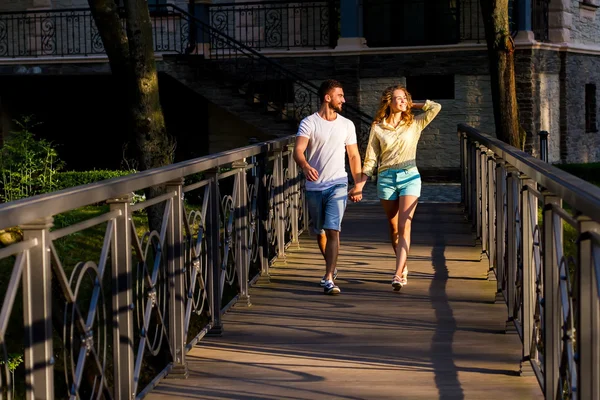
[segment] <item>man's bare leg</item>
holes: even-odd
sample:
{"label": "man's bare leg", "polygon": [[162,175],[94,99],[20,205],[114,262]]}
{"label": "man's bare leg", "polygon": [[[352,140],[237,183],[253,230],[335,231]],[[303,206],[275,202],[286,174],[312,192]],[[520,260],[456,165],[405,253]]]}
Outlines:
{"label": "man's bare leg", "polygon": [[325,252],[326,250],[327,241],[327,237],[325,233],[323,233],[317,235],[317,241],[319,249],[324,259],[326,260]]}
{"label": "man's bare leg", "polygon": [[337,262],[339,251],[339,234],[340,232],[336,230],[326,229],[326,246],[325,251],[326,271],[325,280],[332,280],[333,282],[333,277]]}

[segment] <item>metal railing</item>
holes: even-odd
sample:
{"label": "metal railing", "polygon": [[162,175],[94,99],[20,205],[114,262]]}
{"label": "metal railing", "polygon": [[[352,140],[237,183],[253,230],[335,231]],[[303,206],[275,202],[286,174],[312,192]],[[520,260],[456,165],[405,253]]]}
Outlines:
{"label": "metal railing", "polygon": [[[304,201],[303,181],[292,158],[293,136],[183,162],[118,178],[7,203],[0,205],[0,228],[21,227],[24,239],[0,250],[0,264],[5,271],[12,269],[9,281],[5,282],[0,316],[1,374],[1,391],[9,397],[24,390],[27,398],[107,398],[128,399],[144,397],[165,375],[185,377],[187,373],[186,352],[207,334],[220,335],[223,326],[221,316],[235,302],[249,304],[248,288],[256,279],[269,280],[269,269],[274,259],[284,257],[287,246],[297,241],[308,222]],[[97,258],[73,260],[73,245],[65,249],[64,239],[93,235],[95,231],[101,248],[94,249]],[[24,374],[13,381],[6,359],[7,354],[24,348]],[[162,207],[162,224],[154,230],[139,222],[146,207]],[[155,185],[166,187],[163,196],[132,204],[133,193]],[[74,210],[88,210],[91,205],[96,212],[91,218],[64,225],[65,215]],[[59,229],[52,227],[55,218],[63,222]]]}
{"label": "metal railing", "polygon": [[[86,8],[34,10],[14,12],[0,12],[0,57],[22,58],[27,57],[58,57],[104,55],[105,49],[90,9]],[[155,11],[151,16],[153,28],[154,51],[159,52],[183,52],[188,41],[186,26],[181,24],[179,16],[174,12],[167,15]],[[122,22],[125,27],[124,18]]]}
{"label": "metal railing", "polygon": [[[167,15],[174,14],[178,16],[182,29],[191,31],[190,42],[185,44],[185,53],[191,56],[190,61],[213,79],[219,79],[230,85],[234,84],[238,92],[247,95],[253,104],[261,103],[266,104],[268,112],[276,113],[280,119],[288,121],[295,125],[303,118],[317,111],[320,105],[317,85],[262,54],[253,48],[246,45],[205,23],[176,6],[166,5],[163,14]],[[372,118],[352,105],[349,100],[344,106],[341,114],[353,121],[357,129],[358,144],[363,154],[367,144]],[[196,59],[198,55],[204,56],[201,60]]]}
{"label": "metal railing", "polygon": [[519,150],[464,124],[458,124],[461,157],[462,203],[489,260],[490,278],[497,280],[497,299],[508,306],[507,330],[516,330],[522,341],[522,371],[533,370],[547,399],[565,398],[574,399],[600,399],[600,188],[556,168]]}
{"label": "metal railing", "polygon": [[338,35],[338,26],[339,0],[309,1],[303,0],[292,2],[269,1],[226,3],[213,4],[209,6],[209,25],[244,44],[259,50],[267,48],[272,49],[312,48],[332,48],[336,46]]}
{"label": "metal railing", "polygon": [[[303,0],[295,2],[278,2],[274,1],[214,4],[206,7],[208,14],[206,24],[238,42],[255,49],[335,48],[339,34],[339,0]],[[479,0],[462,0],[453,5],[435,8],[435,12],[426,11],[424,0],[416,0],[401,3],[388,0],[362,1],[361,6],[363,13],[365,35],[370,47],[420,45],[454,43],[467,40],[484,41],[485,37]],[[105,54],[104,47],[90,10],[86,8],[74,8],[4,12],[0,13],[0,57],[52,57],[85,56]],[[192,34],[185,23],[190,17],[179,15],[179,11],[189,15],[186,11],[173,7],[168,8],[169,12],[163,13],[169,5],[154,6],[151,14],[156,52],[184,52]],[[532,5],[532,27],[538,40],[548,40],[548,0],[533,0]],[[511,0],[509,4],[511,19],[511,32],[515,29],[516,8]],[[391,30],[399,16],[406,19],[405,30]],[[381,16],[390,15],[388,20]]]}

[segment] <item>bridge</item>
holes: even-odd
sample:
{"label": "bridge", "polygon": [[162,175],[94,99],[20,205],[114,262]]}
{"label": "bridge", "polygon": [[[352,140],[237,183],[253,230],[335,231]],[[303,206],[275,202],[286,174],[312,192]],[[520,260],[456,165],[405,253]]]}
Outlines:
{"label": "bridge", "polygon": [[[390,289],[391,257],[383,215],[376,201],[349,205],[343,228],[338,297],[324,296],[316,281],[323,275],[322,261],[307,228],[311,224],[304,200],[304,181],[290,155],[295,137],[278,134],[281,138],[110,180],[0,204],[0,230],[15,230],[22,239],[0,250],[0,326],[2,394],[19,398],[271,398],[471,398],[490,397],[600,399],[600,189],[468,126],[458,124],[456,144],[460,151],[460,197],[452,202],[419,204],[415,217],[412,248],[409,256],[410,284],[397,294]],[[169,4],[165,13],[154,15],[156,52],[167,55],[164,68],[174,69],[183,61],[190,64],[189,75],[214,74],[214,80],[262,105],[292,126],[316,107],[316,86],[258,53],[243,37],[234,37]],[[14,13],[0,19],[0,74],[29,62],[46,65],[105,56],[87,10]],[[364,146],[371,118],[349,105],[345,114],[358,125],[360,144]],[[155,184],[164,188],[163,195],[148,200],[138,195]],[[330,47],[326,34],[314,32],[309,47]],[[274,89],[255,77],[266,77],[285,84]],[[145,210],[151,208],[162,218],[148,222]],[[24,364],[12,368],[21,355]],[[71,27],[59,32],[52,27]]]}
{"label": "bridge", "polygon": [[[0,250],[3,269],[12,271],[3,288],[0,336],[6,355],[20,342],[24,349],[23,379],[13,378],[6,363],[2,381],[4,393],[23,393],[29,398],[310,398],[459,398],[470,397],[565,398],[598,399],[599,364],[600,189],[465,125],[458,125],[458,139],[461,149],[461,200],[453,203],[423,203],[417,207],[409,264],[410,284],[397,294],[390,286],[391,251],[380,206],[370,202],[351,204],[343,226],[339,282],[343,293],[338,297],[324,296],[317,282],[323,271],[321,258],[306,228],[311,224],[305,207],[303,178],[292,159],[293,136],[92,184],[0,204],[0,229],[20,226],[24,239]],[[162,196],[134,202],[134,193],[156,184],[166,188]],[[80,240],[96,236],[98,247],[89,259],[73,259],[73,254],[93,242]],[[157,226],[146,222],[142,210],[156,206],[163,217]],[[84,218],[72,218],[74,210],[84,210]]]}

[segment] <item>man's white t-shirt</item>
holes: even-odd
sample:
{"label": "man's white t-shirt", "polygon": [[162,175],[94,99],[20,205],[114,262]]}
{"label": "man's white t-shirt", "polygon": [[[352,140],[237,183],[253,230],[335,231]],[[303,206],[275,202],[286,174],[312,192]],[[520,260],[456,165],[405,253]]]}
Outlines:
{"label": "man's white t-shirt", "polygon": [[338,114],[336,120],[328,121],[322,118],[317,112],[304,118],[300,123],[297,135],[308,138],[309,142],[306,153],[308,164],[319,172],[319,178],[315,181],[306,181],[306,191],[321,191],[338,184],[347,184],[348,176],[345,167],[346,146],[357,143],[356,129],[352,121]]}

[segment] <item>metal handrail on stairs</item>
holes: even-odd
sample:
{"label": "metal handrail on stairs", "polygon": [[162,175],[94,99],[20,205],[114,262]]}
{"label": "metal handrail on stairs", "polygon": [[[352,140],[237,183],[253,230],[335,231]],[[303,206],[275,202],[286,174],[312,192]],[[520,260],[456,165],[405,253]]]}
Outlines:
{"label": "metal handrail on stairs", "polygon": [[[167,18],[171,15],[176,15],[188,26],[182,27],[182,32],[188,32],[189,40],[183,53],[190,55],[201,55],[205,58],[201,62],[204,67],[212,68],[223,75],[224,80],[235,81],[240,94],[247,95],[251,102],[265,105],[267,111],[279,114],[280,118],[296,124],[304,117],[318,110],[319,105],[317,85],[246,45],[205,23],[177,6],[167,4],[161,7],[168,11],[162,13]],[[359,147],[365,149],[372,120],[370,116],[353,106],[346,103],[342,114],[356,124]]]}

